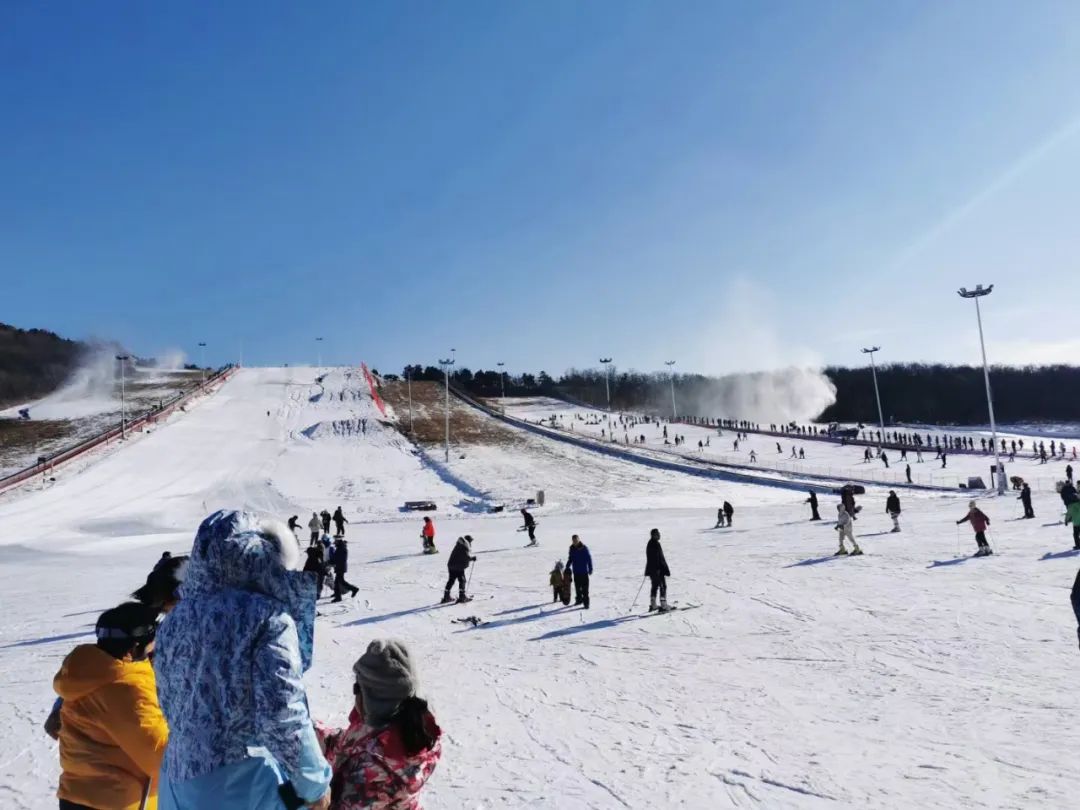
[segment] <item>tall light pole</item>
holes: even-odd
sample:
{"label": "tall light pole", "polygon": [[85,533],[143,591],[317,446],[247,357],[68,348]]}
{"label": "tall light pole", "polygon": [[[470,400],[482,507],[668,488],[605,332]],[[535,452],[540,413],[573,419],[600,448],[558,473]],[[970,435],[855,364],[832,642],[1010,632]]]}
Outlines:
{"label": "tall light pole", "polygon": [[500,369],[501,391],[501,398],[502,396],[504,411],[505,409],[505,372],[504,368],[505,364],[504,362],[498,362],[496,366]]}
{"label": "tall light pole", "polygon": [[665,361],[665,365],[669,368],[673,417],[672,416],[673,422],[677,417],[674,383],[674,372],[673,367],[677,361],[671,360],[669,361]]}
{"label": "tall light pole", "polygon": [[997,472],[997,490],[999,495],[1004,495],[1006,480],[1005,471],[1000,459],[993,405],[981,318],[981,312],[979,304],[979,298],[989,295],[993,289],[993,284],[984,289],[980,283],[973,291],[969,291],[965,288],[961,288],[958,293],[962,298],[975,300],[985,384],[995,460],[995,468]]}
{"label": "tall light pole", "polygon": [[204,383],[206,379],[206,371],[205,350],[207,345],[206,342],[199,342],[198,345],[200,349],[202,372],[202,376]]}
{"label": "tall light pole", "polygon": [[125,365],[127,361],[131,359],[129,355],[124,354],[120,355],[116,355],[116,359],[120,361],[121,379],[122,407],[121,425],[122,433],[122,439],[126,439],[126,403],[125,380]]}
{"label": "tall light pole", "polygon": [[610,380],[610,369],[612,361],[611,357],[605,358],[601,357],[599,361],[605,368],[605,386],[607,402],[607,410],[611,412]]}
{"label": "tall light pole", "polygon": [[315,337],[315,341],[316,341],[318,345],[317,350],[317,367],[321,368],[322,364],[321,359],[321,346],[323,341],[323,337]]}
{"label": "tall light pole", "polygon": [[410,436],[414,436],[413,406],[411,392],[411,370],[409,366],[406,366],[405,371],[405,375],[407,380],[408,396],[410,431]]}
{"label": "tall light pole", "polygon": [[439,364],[443,367],[445,384],[445,461],[449,463],[449,449],[450,421],[449,398],[449,390],[448,385],[450,368],[456,363],[455,359],[451,358],[439,359]]}
{"label": "tall light pole", "polygon": [[885,427],[883,418],[883,414],[876,373],[876,365],[874,355],[877,351],[880,351],[880,347],[875,346],[871,348],[862,348],[860,352],[870,355],[875,395],[879,416],[880,432],[878,446],[880,458],[882,451],[882,444],[885,433]]}

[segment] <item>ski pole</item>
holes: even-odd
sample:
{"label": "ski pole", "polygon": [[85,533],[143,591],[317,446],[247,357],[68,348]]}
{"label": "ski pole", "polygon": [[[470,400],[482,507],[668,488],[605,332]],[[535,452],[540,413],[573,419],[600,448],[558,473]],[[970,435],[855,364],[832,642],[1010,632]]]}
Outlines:
{"label": "ski pole", "polygon": [[475,569],[475,558],[470,565],[470,571],[467,583],[466,589],[466,593],[468,593],[471,586],[471,580],[473,573]]}
{"label": "ski pole", "polygon": [[643,577],[641,584],[630,607],[627,612],[629,613],[632,612],[640,595],[642,589],[645,583],[646,577]]}

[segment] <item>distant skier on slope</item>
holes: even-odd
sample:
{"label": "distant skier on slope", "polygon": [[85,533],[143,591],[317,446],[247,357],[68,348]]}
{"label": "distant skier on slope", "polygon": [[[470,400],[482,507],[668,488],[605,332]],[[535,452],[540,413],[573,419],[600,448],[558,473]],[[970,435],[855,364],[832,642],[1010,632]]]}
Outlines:
{"label": "distant skier on slope", "polygon": [[910,464],[906,464],[905,470],[906,482],[911,485],[912,482],[912,474]]}
{"label": "distant skier on slope", "polygon": [[[660,530],[653,528],[650,533],[650,537],[646,547],[646,566],[644,576],[650,578],[650,602],[649,611],[665,611],[669,609],[666,597],[667,592],[666,583],[666,577],[670,576],[670,570],[666,562],[660,542]],[[658,593],[660,598],[659,608],[656,601]]]}
{"label": "distant skier on slope", "polygon": [[809,498],[804,502],[810,505],[812,512],[811,521],[818,521],[820,518],[817,495],[813,490],[809,490]]}
{"label": "distant skier on slope", "polygon": [[335,524],[336,534],[337,537],[343,537],[345,533],[345,524],[349,522],[344,515],[341,507],[339,504],[333,514],[332,519]]}
{"label": "distant skier on slope", "polygon": [[723,504],[723,509],[726,519],[727,527],[731,527],[733,524],[732,520],[733,518],[734,508],[732,504],[725,500]]}
{"label": "distant skier on slope", "polygon": [[1030,487],[1025,481],[1022,486],[1020,495],[1018,499],[1021,501],[1024,509],[1023,519],[1031,519],[1035,517],[1032,504],[1032,495]]}
{"label": "distant skier on slope", "polygon": [[893,522],[893,527],[891,532],[896,533],[901,531],[899,524],[899,517],[901,513],[901,509],[900,500],[895,491],[890,490],[886,503],[885,511],[891,518]]}
{"label": "distant skier on slope", "polygon": [[299,520],[297,515],[294,515],[288,519],[288,527],[295,535],[299,528]]}
{"label": "distant skier on slope", "polygon": [[974,556],[979,557],[988,556],[993,554],[986,538],[985,533],[990,524],[990,520],[977,506],[976,501],[972,500],[969,504],[969,510],[965,517],[955,522],[959,525],[964,522],[970,522],[974,532],[978,548]]}
{"label": "distant skier on slope", "polygon": [[312,542],[318,541],[322,533],[322,524],[317,513],[313,512],[312,517],[308,524],[311,535],[310,540]]}
{"label": "distant skier on slope", "polygon": [[535,519],[529,511],[524,508],[520,510],[524,521],[524,528],[528,533],[530,543],[527,545],[532,546],[539,545],[535,535],[536,523]]}
{"label": "distant skier on slope", "polygon": [[864,554],[854,538],[853,531],[853,519],[843,504],[837,504],[837,510],[838,516],[835,528],[839,535],[839,549],[835,552],[834,556],[848,556],[849,553],[845,546],[844,541],[845,537],[850,540],[853,548],[849,555],[855,556]]}
{"label": "distant skier on slope", "polygon": [[426,554],[436,553],[435,538],[435,527],[431,517],[423,517],[423,526],[421,536],[422,537],[423,551]]}
{"label": "distant skier on slope", "polygon": [[466,580],[465,573],[469,566],[476,558],[472,553],[471,547],[472,539],[468,534],[463,537],[459,537],[447,561],[448,577],[442,600],[443,604],[454,601],[450,595],[453,584],[457,581],[459,592],[457,602],[462,603],[469,601],[466,592]]}

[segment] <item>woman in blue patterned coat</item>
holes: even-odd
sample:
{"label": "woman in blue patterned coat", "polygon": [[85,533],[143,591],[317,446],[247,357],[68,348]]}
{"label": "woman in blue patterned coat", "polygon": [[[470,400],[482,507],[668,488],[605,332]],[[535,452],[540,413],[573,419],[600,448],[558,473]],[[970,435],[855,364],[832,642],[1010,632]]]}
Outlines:
{"label": "woman in blue patterned coat", "polygon": [[324,808],[328,805],[331,773],[314,731],[301,678],[311,663],[315,606],[315,576],[298,570],[302,557],[294,535],[284,525],[243,512],[220,511],[208,517],[198,529],[179,603],[158,629],[155,668],[160,702],[170,728],[170,739],[162,767],[159,794],[159,810],[192,810],[212,807],[216,810],[273,810],[302,805]]}

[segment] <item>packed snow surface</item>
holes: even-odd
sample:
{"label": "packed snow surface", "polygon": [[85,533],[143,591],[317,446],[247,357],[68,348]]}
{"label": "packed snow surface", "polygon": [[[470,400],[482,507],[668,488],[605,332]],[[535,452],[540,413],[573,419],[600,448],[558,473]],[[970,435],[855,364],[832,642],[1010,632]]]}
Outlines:
{"label": "packed snow surface", "polygon": [[[7,808],[55,808],[57,747],[40,729],[52,701],[51,678],[72,646],[89,640],[94,618],[139,585],[162,550],[187,551],[199,520],[217,507],[247,508],[285,517],[342,505],[350,520],[350,579],[362,589],[355,601],[320,607],[315,666],[306,678],[316,718],[342,723],[352,701],[350,665],[373,637],[405,638],[421,665],[422,686],[446,734],[444,757],[424,796],[427,808],[866,807],[910,808],[1073,807],[1080,788],[1075,758],[1077,635],[1067,596],[1078,564],[1057,496],[1036,494],[1036,520],[1021,521],[1018,502],[982,497],[998,555],[976,560],[969,526],[956,527],[969,495],[903,494],[902,534],[890,534],[882,488],[868,491],[855,530],[866,556],[837,559],[831,523],[811,523],[800,493],[719,482],[657,470],[530,435],[505,446],[455,448],[448,466],[437,447],[420,452],[379,418],[354,370],[245,369],[192,411],[43,490],[23,490],[0,498],[0,675],[5,687],[0,696],[0,780]],[[590,545],[595,566],[589,612],[552,604],[547,572],[566,552],[571,532]],[[670,568],[669,597],[692,610],[648,616],[648,588],[641,592],[645,540],[659,527]],[[465,532],[476,537],[471,604],[438,607],[451,543]],[[525,548],[518,514],[480,512],[497,502],[512,507],[544,488],[548,505],[537,509],[539,548]],[[420,556],[420,517],[398,511],[403,500],[435,499],[439,556]],[[734,528],[714,529],[716,509],[725,498],[736,506]],[[476,627],[452,622],[470,615],[487,622]],[[822,497],[822,515],[835,515],[833,498]]]}

